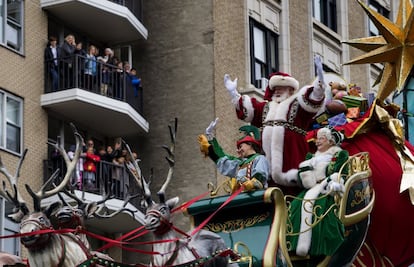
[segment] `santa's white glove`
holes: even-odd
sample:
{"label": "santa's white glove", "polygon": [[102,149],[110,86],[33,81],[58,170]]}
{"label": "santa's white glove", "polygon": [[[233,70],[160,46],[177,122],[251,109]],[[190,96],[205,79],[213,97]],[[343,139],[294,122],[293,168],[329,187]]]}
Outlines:
{"label": "santa's white glove", "polygon": [[319,55],[315,55],[314,59],[315,69],[316,67],[317,78],[313,85],[314,89],[312,93],[316,99],[317,100],[318,100],[322,99],[325,93],[325,89],[324,74],[322,60],[320,56]]}
{"label": "santa's white glove", "polygon": [[324,84],[324,74],[322,60],[320,56],[318,55],[316,55],[314,59],[314,62],[316,69],[318,81],[322,84]]}
{"label": "santa's white glove", "polygon": [[218,117],[213,121],[211,122],[207,128],[206,127],[205,133],[208,139],[208,140],[212,140],[214,137],[214,130],[216,125],[218,121]]}
{"label": "santa's white glove", "polygon": [[237,81],[238,79],[236,78],[233,80],[232,81],[229,74],[225,74],[224,77],[224,84],[231,98],[231,102],[235,105],[237,105],[239,100],[241,96],[237,91]]}

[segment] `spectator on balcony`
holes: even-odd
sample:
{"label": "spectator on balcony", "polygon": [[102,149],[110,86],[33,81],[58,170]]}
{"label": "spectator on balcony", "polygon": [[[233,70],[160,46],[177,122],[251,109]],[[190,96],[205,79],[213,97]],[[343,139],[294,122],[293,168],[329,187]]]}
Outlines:
{"label": "spectator on balcony", "polygon": [[138,97],[139,88],[140,89],[142,89],[141,84],[141,80],[138,76],[137,78],[137,73],[135,68],[131,68],[130,73],[129,71],[128,77],[129,77],[133,87],[134,91],[134,96],[137,97]]}
{"label": "spectator on balcony", "polygon": [[58,68],[59,64],[58,60],[61,55],[60,47],[57,44],[57,39],[55,36],[51,36],[50,35],[48,44],[45,49],[44,54],[45,63],[47,73],[51,76],[50,77],[52,84],[52,90],[53,92],[58,90],[59,84],[59,70]]}
{"label": "spectator on balcony", "polygon": [[108,94],[109,85],[111,76],[111,65],[113,65],[113,54],[114,56],[112,49],[108,48],[105,48],[104,52],[104,56],[100,56],[96,58],[100,64],[99,63],[100,69],[100,76],[101,74],[100,81],[100,90],[101,94],[107,96]]}
{"label": "spectator on balcony", "polygon": [[[106,185],[110,182],[111,176],[111,166],[110,164],[112,163],[113,157],[110,153],[109,155],[105,146],[100,146],[98,149],[98,156],[100,157],[100,161],[98,165],[97,171],[98,177],[98,183],[102,184],[101,185]],[[105,186],[105,191],[109,189]]]}
{"label": "spectator on balcony", "polygon": [[77,67],[78,83],[79,83],[77,87],[83,88],[84,86],[84,79],[85,61],[87,53],[83,47],[83,43],[82,42],[78,42],[76,45],[76,48],[74,53],[76,57]]}
{"label": "spectator on balcony", "polygon": [[98,56],[97,59],[101,62],[105,63],[106,64],[113,64],[114,57],[114,53],[112,49],[110,48],[105,48],[103,56]]}
{"label": "spectator on balcony", "polygon": [[123,68],[125,73],[129,74],[131,69],[131,65],[128,61],[124,61],[123,64]]}
{"label": "spectator on balcony", "polygon": [[93,138],[92,140],[91,138],[87,140],[86,144],[84,144],[83,149],[83,153],[85,153],[81,156],[85,156],[88,148],[91,147],[92,147],[92,148],[94,152],[94,154],[96,154],[96,150],[94,146],[94,143]]}
{"label": "spectator on balcony", "polygon": [[91,91],[94,91],[96,84],[97,67],[97,63],[95,53],[96,55],[96,48],[94,45],[90,45],[88,49],[88,52],[86,56],[85,65],[85,88]]}
{"label": "spectator on balcony", "polygon": [[67,88],[69,88],[73,86],[74,74],[73,70],[74,66],[74,61],[73,61],[76,48],[76,44],[74,35],[70,34],[65,37],[65,40],[61,47],[62,66],[62,70],[64,79],[64,83]]}
{"label": "spectator on balcony", "polygon": [[124,72],[122,60],[117,63],[117,67],[114,76],[114,89],[113,87],[114,93],[114,98],[123,100],[124,81]]}
{"label": "spectator on balcony", "polygon": [[118,197],[122,196],[121,195],[121,185],[122,185],[121,181],[125,181],[124,176],[124,166],[126,158],[126,150],[121,150],[121,153],[116,156],[113,160],[113,164],[114,164],[112,172],[112,186],[113,194]]}
{"label": "spectator on balcony", "polygon": [[91,190],[96,189],[96,177],[97,165],[100,160],[100,157],[94,153],[94,149],[92,147],[88,147],[85,158],[84,165],[83,179],[84,185],[86,190]]}

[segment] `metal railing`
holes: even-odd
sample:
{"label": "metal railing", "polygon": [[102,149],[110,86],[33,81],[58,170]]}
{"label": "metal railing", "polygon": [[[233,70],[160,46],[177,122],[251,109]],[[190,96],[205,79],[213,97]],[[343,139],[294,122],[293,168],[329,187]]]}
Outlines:
{"label": "metal railing", "polygon": [[[103,195],[109,194],[118,199],[125,199],[128,195],[130,180],[130,176],[124,165],[119,165],[101,160],[101,161],[97,163],[97,168],[95,176],[95,181],[88,183],[83,177],[83,171],[75,170],[70,182],[75,189],[81,190],[92,193]],[[66,168],[63,159],[58,158],[51,160],[44,160],[44,183],[58,167],[60,171],[56,183],[60,182],[59,180],[63,178]]]}
{"label": "metal railing", "polygon": [[[75,55],[71,57],[61,58],[54,60],[45,61],[45,93],[55,92],[75,88],[79,88],[108,97],[125,102],[131,105],[138,113],[143,114],[143,91],[142,86],[137,86],[132,84],[132,76],[116,66],[104,63],[97,60],[90,59],[84,56]],[[87,66],[87,64],[92,62],[95,67],[93,74]]]}

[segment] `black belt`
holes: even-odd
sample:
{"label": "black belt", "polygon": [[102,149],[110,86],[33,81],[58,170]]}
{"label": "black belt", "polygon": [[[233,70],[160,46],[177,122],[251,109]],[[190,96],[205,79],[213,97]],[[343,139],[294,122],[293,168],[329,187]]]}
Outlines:
{"label": "black belt", "polygon": [[268,121],[263,123],[263,126],[281,126],[297,133],[302,135],[306,136],[307,133],[308,132],[292,124],[285,121]]}

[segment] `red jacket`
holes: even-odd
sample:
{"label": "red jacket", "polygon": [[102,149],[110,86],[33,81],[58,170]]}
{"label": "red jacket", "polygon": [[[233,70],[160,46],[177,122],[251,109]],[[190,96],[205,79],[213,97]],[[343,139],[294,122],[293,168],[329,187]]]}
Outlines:
{"label": "red jacket", "polygon": [[83,165],[84,169],[84,171],[92,172],[96,172],[96,162],[97,164],[100,160],[100,158],[99,156],[94,154],[86,153],[85,160]]}

